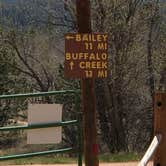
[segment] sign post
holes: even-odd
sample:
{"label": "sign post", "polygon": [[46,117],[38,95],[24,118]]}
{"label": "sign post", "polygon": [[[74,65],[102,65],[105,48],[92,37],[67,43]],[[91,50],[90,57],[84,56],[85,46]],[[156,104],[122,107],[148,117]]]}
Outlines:
{"label": "sign post", "polygon": [[84,146],[85,166],[99,166],[98,151],[97,132],[96,113],[96,109],[95,86],[95,78],[106,78],[108,74],[108,54],[107,56],[108,45],[107,41],[109,35],[101,33],[92,33],[91,29],[90,6],[90,0],[76,0],[77,22],[78,33],[70,33],[66,34],[65,39],[65,76],[69,78],[81,78],[82,102],[83,107],[84,139]]}
{"label": "sign post", "polygon": [[[95,80],[92,78],[88,78],[86,79],[82,79],[81,83],[82,89],[83,110],[84,126],[84,148],[85,162],[85,166],[97,166],[99,165],[99,161],[97,151],[95,154],[94,151],[93,147],[97,146],[97,136],[96,117],[96,112],[95,92],[95,88],[94,90],[95,84]],[[76,0],[77,20],[78,32],[81,33],[91,33],[91,28],[90,9],[90,0]]]}

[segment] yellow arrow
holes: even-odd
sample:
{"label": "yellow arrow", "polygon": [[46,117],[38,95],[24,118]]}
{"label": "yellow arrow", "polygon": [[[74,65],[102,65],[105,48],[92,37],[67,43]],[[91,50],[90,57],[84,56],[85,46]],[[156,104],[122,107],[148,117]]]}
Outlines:
{"label": "yellow arrow", "polygon": [[67,35],[66,38],[67,40],[74,39],[76,37]]}
{"label": "yellow arrow", "polygon": [[71,70],[73,70],[74,62],[72,61],[71,60],[70,65]]}

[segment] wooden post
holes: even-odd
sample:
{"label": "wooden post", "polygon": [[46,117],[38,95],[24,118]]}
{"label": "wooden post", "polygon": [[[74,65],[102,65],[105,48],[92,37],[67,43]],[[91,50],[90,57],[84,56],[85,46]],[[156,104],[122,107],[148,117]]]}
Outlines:
{"label": "wooden post", "polygon": [[[99,165],[98,154],[97,134],[96,119],[96,110],[95,91],[95,82],[94,78],[86,78],[88,79],[83,79],[81,80],[82,92],[83,110],[84,130],[84,150],[85,162],[85,166],[97,166]],[[76,0],[77,18],[78,33],[91,33],[91,27],[90,8],[90,0]]]}
{"label": "wooden post", "polygon": [[160,134],[162,135],[162,139],[161,142],[158,147],[154,157],[154,166],[166,166],[166,93],[164,92],[157,92],[155,95],[154,115],[154,135]]}

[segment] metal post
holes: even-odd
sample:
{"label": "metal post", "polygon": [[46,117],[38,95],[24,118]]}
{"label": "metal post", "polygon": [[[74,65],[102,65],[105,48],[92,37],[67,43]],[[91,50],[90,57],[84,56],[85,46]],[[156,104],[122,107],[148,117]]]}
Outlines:
{"label": "metal post", "polygon": [[162,138],[161,142],[158,147],[154,157],[154,166],[166,166],[166,156],[165,158],[166,152],[166,94],[163,90],[163,92],[157,92],[155,95],[155,99],[154,112],[155,116],[154,117],[154,135],[161,134]]}
{"label": "metal post", "polygon": [[[81,80],[82,92],[83,115],[84,125],[84,150],[85,162],[85,166],[97,166],[99,165],[98,154],[97,134],[96,119],[96,110],[95,91],[95,79],[91,78],[86,78],[88,79],[83,79]],[[90,0],[76,0],[77,18],[78,32],[81,33],[89,33],[93,32],[91,30],[90,5]]]}

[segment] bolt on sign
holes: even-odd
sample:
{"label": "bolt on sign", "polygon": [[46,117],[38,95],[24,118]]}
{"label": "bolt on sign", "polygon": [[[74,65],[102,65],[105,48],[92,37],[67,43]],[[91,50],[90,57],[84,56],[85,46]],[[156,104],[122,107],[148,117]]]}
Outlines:
{"label": "bolt on sign", "polygon": [[108,34],[100,33],[83,34],[77,33],[69,33],[65,35],[65,76],[69,78],[106,78],[108,75]]}

